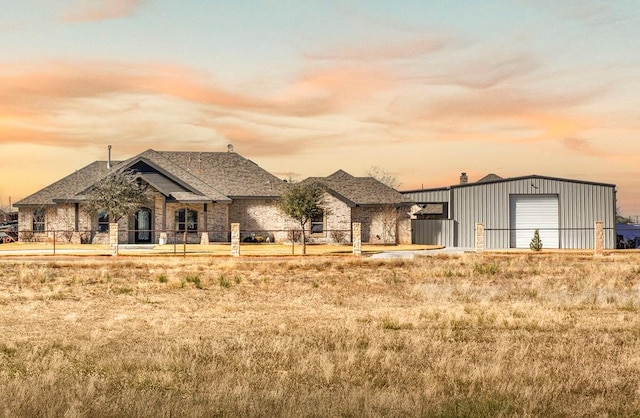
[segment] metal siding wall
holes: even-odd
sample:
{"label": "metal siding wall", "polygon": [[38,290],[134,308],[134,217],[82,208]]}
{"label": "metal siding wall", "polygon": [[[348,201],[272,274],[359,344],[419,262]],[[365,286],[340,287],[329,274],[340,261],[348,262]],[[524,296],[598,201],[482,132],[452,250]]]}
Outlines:
{"label": "metal siding wall", "polygon": [[455,246],[454,236],[455,230],[455,222],[452,220],[415,220],[411,220],[412,236],[412,244],[420,244],[443,245],[449,247]]}
{"label": "metal siding wall", "polygon": [[486,232],[485,241],[485,248],[510,248],[509,225],[510,212],[509,207],[509,194],[516,194],[558,194],[560,244],[560,248],[594,248],[594,221],[599,220],[604,221],[605,231],[605,248],[615,248],[615,200],[614,187],[602,185],[538,178],[526,178],[517,180],[452,188],[453,200],[450,204],[452,209],[452,218],[458,222],[457,235],[457,245],[461,247],[474,247],[475,223],[484,223],[486,229],[502,229],[501,231],[491,230]]}

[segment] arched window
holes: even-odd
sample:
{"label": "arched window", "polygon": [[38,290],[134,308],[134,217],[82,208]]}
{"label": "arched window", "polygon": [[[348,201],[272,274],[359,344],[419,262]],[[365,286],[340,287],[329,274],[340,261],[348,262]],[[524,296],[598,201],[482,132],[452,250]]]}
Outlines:
{"label": "arched window", "polygon": [[196,232],[198,229],[198,212],[194,210],[186,208],[176,210],[175,215],[175,226],[177,231],[184,232]]}
{"label": "arched window", "polygon": [[33,219],[32,230],[35,232],[44,232],[45,230],[45,210],[41,208],[37,209],[35,209],[33,213]]}

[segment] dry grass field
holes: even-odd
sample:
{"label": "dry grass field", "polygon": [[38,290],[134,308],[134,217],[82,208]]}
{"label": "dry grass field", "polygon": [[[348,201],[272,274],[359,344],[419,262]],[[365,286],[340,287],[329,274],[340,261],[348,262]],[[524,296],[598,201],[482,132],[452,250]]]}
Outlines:
{"label": "dry grass field", "polygon": [[640,254],[616,254],[603,257],[553,253],[419,257],[411,260],[377,260],[353,257],[306,257],[273,259],[202,257],[120,257],[0,258],[0,416],[72,417],[79,416],[247,416],[357,416],[640,416]]}

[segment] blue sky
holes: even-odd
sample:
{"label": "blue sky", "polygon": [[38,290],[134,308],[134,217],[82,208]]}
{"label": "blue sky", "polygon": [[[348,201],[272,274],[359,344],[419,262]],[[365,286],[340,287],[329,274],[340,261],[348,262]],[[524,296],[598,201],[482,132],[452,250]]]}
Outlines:
{"label": "blue sky", "polygon": [[569,0],[565,1],[311,1],[23,0],[4,3],[0,25],[0,149],[10,176],[0,178],[0,207],[25,196],[92,161],[105,158],[107,145],[112,144],[114,157],[123,159],[149,148],[164,150],[224,151],[231,142],[237,152],[284,178],[327,175],[341,168],[355,175],[364,175],[374,164],[397,176],[404,189],[454,184],[462,170],[468,172],[472,181],[492,172],[504,177],[536,174],[618,184],[619,205],[625,214],[640,214],[640,135],[640,12],[636,1]]}

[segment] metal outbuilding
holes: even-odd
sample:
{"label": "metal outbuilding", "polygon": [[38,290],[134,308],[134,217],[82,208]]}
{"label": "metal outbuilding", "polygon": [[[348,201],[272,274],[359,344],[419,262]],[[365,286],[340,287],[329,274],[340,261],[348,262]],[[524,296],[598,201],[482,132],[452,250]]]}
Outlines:
{"label": "metal outbuilding", "polygon": [[594,223],[601,220],[604,224],[604,248],[615,248],[616,242],[615,222],[616,216],[616,185],[534,175],[509,178],[504,178],[491,174],[473,183],[468,182],[468,176],[463,172],[460,184],[442,188],[414,190],[401,192],[416,203],[412,212],[412,241],[418,244],[439,244],[452,247],[475,247],[475,224],[482,223],[485,228],[485,248],[491,249],[510,248],[528,248],[536,228],[545,248],[583,249],[594,247]]}

